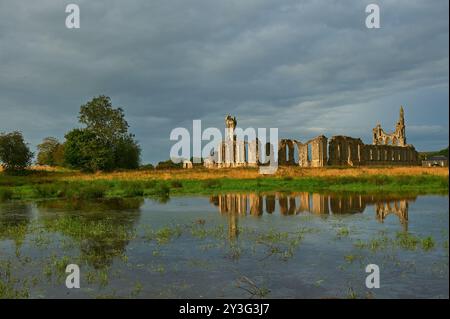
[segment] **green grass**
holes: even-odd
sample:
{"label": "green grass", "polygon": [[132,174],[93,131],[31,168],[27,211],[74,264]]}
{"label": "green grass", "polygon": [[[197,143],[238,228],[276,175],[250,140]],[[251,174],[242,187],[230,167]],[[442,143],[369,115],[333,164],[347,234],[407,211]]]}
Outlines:
{"label": "green grass", "polygon": [[75,199],[92,199],[118,197],[157,197],[164,201],[168,199],[169,195],[210,195],[227,192],[299,192],[303,191],[314,192],[378,193],[383,194],[391,193],[402,194],[448,194],[448,181],[447,177],[431,175],[397,176],[377,175],[358,177],[341,176],[333,177],[298,177],[294,178],[266,177],[260,177],[252,179],[225,178],[201,180],[185,179],[163,180],[104,180],[100,179],[89,181],[61,181],[48,175],[12,176],[0,172],[0,201],[5,201],[13,199],[41,199],[52,198]]}
{"label": "green grass", "polygon": [[434,248],[436,244],[433,238],[429,236],[429,237],[422,239],[421,243],[423,251],[424,250],[430,250]]}
{"label": "green grass", "polygon": [[350,233],[349,229],[345,227],[341,228],[340,227],[337,231],[337,237],[339,238],[348,237]]}
{"label": "green grass", "polygon": [[165,244],[169,242],[173,239],[178,237],[181,236],[182,230],[179,226],[174,226],[176,227],[165,227],[156,231],[148,230],[145,236],[146,240],[150,241],[155,240],[159,244]]}
{"label": "green grass", "polygon": [[390,238],[384,235],[365,241],[359,240],[354,243],[354,246],[360,249],[368,249],[374,252],[379,251],[385,250],[389,248],[399,248],[405,250],[409,250],[413,251],[421,247],[423,251],[429,251],[435,248],[436,244],[434,239],[429,236],[422,238],[418,236],[408,232],[398,232],[394,238]]}
{"label": "green grass", "polygon": [[[15,278],[12,273],[13,267],[12,263],[8,261],[0,261],[0,299],[21,299],[29,297],[29,290],[26,283],[22,282],[19,278]],[[22,286],[21,289],[17,287]]]}
{"label": "green grass", "polygon": [[331,192],[386,193],[396,192],[397,193],[444,193],[448,192],[448,179],[443,177],[428,175],[422,176],[387,176],[353,177],[344,177],[326,178],[316,177],[283,179],[272,177],[252,179],[231,179],[225,178],[218,180],[208,180],[204,181],[188,180],[183,181],[183,188],[170,190],[172,194],[208,194],[224,192],[246,192],[250,191],[255,192],[283,191],[290,192],[300,191]]}

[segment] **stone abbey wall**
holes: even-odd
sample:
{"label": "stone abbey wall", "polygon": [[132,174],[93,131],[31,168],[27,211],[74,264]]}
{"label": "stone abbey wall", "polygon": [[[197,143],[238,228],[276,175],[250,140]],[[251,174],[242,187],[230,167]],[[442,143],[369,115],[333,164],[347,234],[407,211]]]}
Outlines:
{"label": "stone abbey wall", "polygon": [[333,166],[361,166],[365,165],[382,166],[401,165],[405,166],[420,165],[418,153],[412,145],[403,146],[383,145],[366,145],[358,138],[354,138],[343,136],[335,136],[330,139],[329,146],[329,153],[330,155],[327,164]]}
{"label": "stone abbey wall", "polygon": [[[420,165],[418,153],[412,145],[406,143],[404,112],[401,106],[400,117],[392,134],[385,133],[379,124],[373,129],[373,144],[364,144],[361,139],[347,136],[334,136],[329,139],[323,135],[318,136],[304,143],[294,139],[279,139],[277,152],[278,158],[278,165],[282,166],[297,165],[303,167],[348,166],[385,166],[400,165],[405,166]],[[235,118],[228,115],[225,120],[226,128],[226,137],[217,147],[212,158],[205,159],[204,165],[208,168],[243,167],[254,167],[265,164],[269,156],[274,156],[274,147],[269,142],[264,145],[257,139],[249,142],[237,140],[234,130],[237,122]]]}

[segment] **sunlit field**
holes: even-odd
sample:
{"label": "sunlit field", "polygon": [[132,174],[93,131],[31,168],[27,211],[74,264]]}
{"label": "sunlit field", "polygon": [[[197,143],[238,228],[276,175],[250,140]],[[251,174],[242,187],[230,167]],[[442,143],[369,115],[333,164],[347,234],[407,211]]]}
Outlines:
{"label": "sunlit field", "polygon": [[44,198],[81,199],[124,197],[166,197],[173,195],[208,195],[229,192],[289,192],[302,191],[327,192],[353,192],[390,193],[394,192],[418,194],[448,194],[448,170],[443,168],[402,167],[388,168],[316,168],[282,167],[273,175],[261,175],[257,168],[227,169],[206,169],[202,168],[162,170],[140,170],[88,173],[63,169],[48,169],[44,167],[35,167],[30,170],[11,175],[5,172],[0,173],[0,200],[40,199]]}
{"label": "sunlit field", "polygon": [[[36,171],[55,172],[59,174],[49,175],[52,179],[73,180],[117,179],[130,180],[163,179],[163,180],[174,179],[191,179],[196,180],[222,178],[253,179],[262,176],[257,168],[206,169],[202,167],[195,167],[191,169],[136,170],[92,173],[86,173],[53,167],[41,166],[33,166],[32,170]],[[289,167],[279,167],[276,173],[269,177],[285,177],[287,176],[295,178],[304,177],[359,177],[379,175],[396,176],[410,176],[431,175],[448,177],[449,173],[448,168],[442,167],[356,167],[334,168],[303,168],[295,166]]]}

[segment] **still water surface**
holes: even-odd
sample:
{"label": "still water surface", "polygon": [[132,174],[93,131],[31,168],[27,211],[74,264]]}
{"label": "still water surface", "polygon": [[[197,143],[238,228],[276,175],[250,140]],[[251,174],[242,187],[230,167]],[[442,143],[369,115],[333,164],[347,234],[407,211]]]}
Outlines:
{"label": "still water surface", "polygon": [[[58,298],[101,297],[149,298],[382,298],[448,298],[448,237],[449,209],[448,196],[421,196],[331,195],[304,193],[284,194],[229,194],[207,197],[174,197],[169,200],[131,199],[111,199],[92,202],[44,201],[30,203],[10,202],[0,204],[0,289],[5,297]],[[67,289],[65,285],[65,266],[70,263],[79,264],[81,272],[81,289]],[[367,289],[365,266],[376,263],[380,269],[380,289]]]}

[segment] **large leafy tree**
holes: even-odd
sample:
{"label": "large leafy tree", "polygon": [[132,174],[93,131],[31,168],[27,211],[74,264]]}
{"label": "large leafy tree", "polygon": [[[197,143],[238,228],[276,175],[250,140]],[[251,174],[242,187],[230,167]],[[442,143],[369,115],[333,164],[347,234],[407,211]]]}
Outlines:
{"label": "large leafy tree", "polygon": [[74,168],[78,168],[89,171],[106,170],[110,170],[114,168],[114,155],[109,146],[100,139],[92,132],[86,129],[74,129],[65,135],[66,140],[64,150],[64,157],[65,163]]}
{"label": "large leafy tree", "polygon": [[81,106],[80,110],[79,121],[86,126],[80,129],[75,129],[66,134],[66,142],[64,146],[64,155],[65,161],[69,166],[92,171],[101,170],[110,170],[120,168],[137,168],[139,165],[141,150],[133,135],[128,132],[128,126],[123,110],[112,106],[110,98],[105,96],[97,96],[89,102]]}
{"label": "large leafy tree", "polygon": [[57,165],[59,166],[63,165],[64,147],[56,138],[52,137],[47,137],[37,146],[38,152],[37,159],[37,163],[41,165],[48,165],[53,166]]}
{"label": "large leafy tree", "polygon": [[80,123],[86,125],[86,129],[94,133],[98,137],[108,143],[114,143],[128,135],[128,128],[129,126],[127,122],[122,108],[113,108],[109,97],[102,95],[92,99],[91,101],[81,106],[80,110],[79,119]]}
{"label": "large leafy tree", "polygon": [[30,150],[25,142],[21,132],[16,131],[7,134],[3,133],[0,134],[0,161],[5,170],[20,170],[25,168],[30,165],[33,157],[33,153]]}

